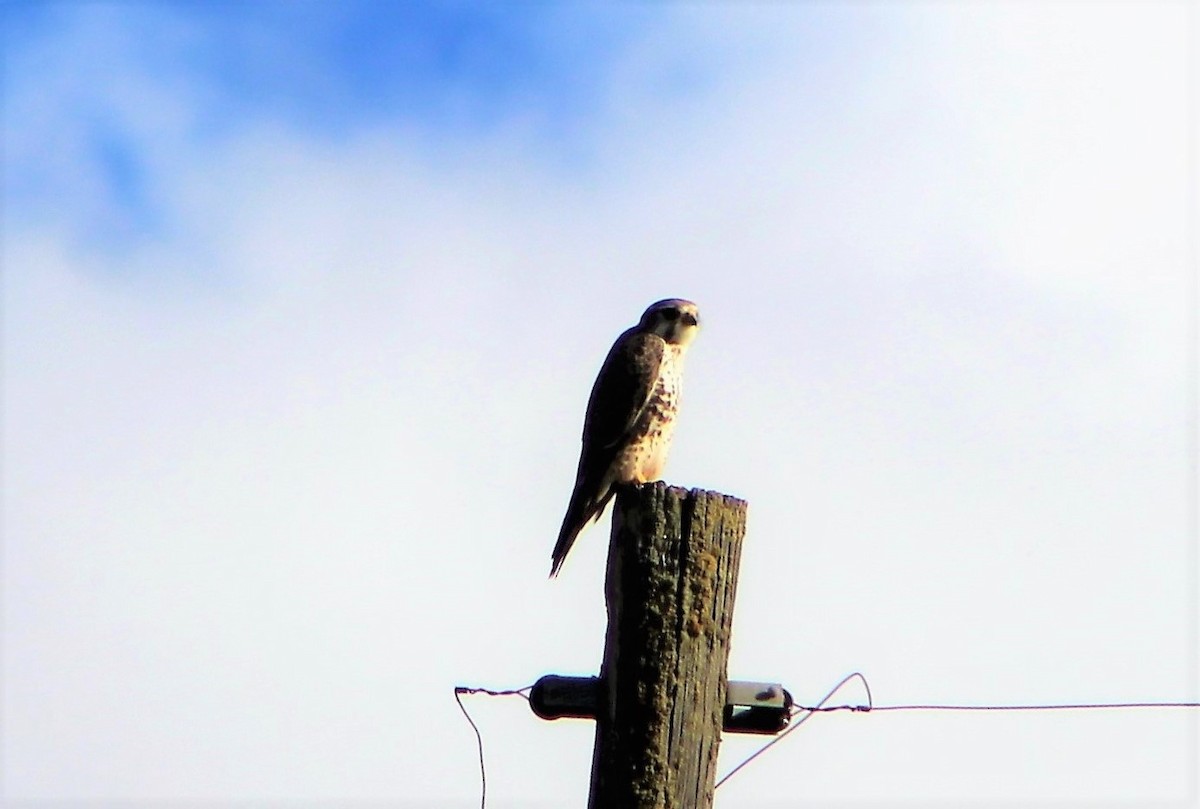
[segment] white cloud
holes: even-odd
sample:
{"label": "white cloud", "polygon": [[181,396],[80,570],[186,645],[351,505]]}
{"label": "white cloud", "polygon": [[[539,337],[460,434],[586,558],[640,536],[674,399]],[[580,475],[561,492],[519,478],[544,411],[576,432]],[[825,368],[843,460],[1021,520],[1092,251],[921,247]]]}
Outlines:
{"label": "white cloud", "polygon": [[[586,534],[559,582],[541,581],[573,470],[581,409],[607,343],[652,299],[678,293],[701,302],[707,328],[694,352],[671,480],[729,491],[752,501],[731,675],[778,678],[805,699],[855,667],[868,672],[880,702],[1187,698],[1195,579],[1187,546],[1186,277],[1182,7],[805,7],[784,11],[679,11],[679,28],[656,29],[613,70],[612,109],[580,167],[540,158],[522,124],[438,145],[398,124],[324,140],[263,121],[201,146],[185,137],[191,91],[128,63],[103,85],[51,70],[55,100],[85,93],[130,121],[170,228],[118,250],[91,250],[70,228],[99,216],[90,200],[59,222],[25,222],[5,234],[5,787],[7,798],[471,798],[476,787],[473,739],[449,698],[452,684],[524,685],[545,671],[591,672],[601,656],[603,529]],[[1146,799],[1184,795],[1188,728],[1174,716],[956,718],[816,719],[760,766],[804,765],[806,797],[872,800]],[[496,801],[583,802],[591,728],[532,720],[521,706],[476,701]],[[643,82],[669,76],[691,51],[715,54],[706,94],[657,98]],[[780,781],[747,773],[721,790],[732,807],[780,798]],[[80,151],[51,172],[103,201]],[[78,126],[62,107],[30,132]],[[833,29],[853,38],[854,47],[820,42]]]}

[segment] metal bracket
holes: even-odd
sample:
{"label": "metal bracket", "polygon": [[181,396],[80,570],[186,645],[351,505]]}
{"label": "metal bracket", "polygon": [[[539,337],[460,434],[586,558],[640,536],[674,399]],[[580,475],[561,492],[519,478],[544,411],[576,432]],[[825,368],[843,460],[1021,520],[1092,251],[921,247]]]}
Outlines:
{"label": "metal bracket", "polygon": [[[748,733],[774,735],[786,728],[790,720],[793,701],[791,694],[779,684],[741,681],[729,681],[723,719],[723,730],[732,733]],[[599,709],[600,681],[598,677],[571,677],[555,675],[545,675],[536,682],[529,695],[530,706],[534,713],[543,719],[574,718],[595,719]]]}

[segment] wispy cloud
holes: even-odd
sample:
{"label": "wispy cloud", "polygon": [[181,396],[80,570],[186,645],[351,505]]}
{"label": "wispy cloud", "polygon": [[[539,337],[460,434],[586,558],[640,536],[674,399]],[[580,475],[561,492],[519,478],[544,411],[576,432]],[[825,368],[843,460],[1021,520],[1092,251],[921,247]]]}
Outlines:
{"label": "wispy cloud", "polygon": [[545,160],[571,160],[587,150],[587,124],[605,111],[610,74],[625,50],[663,15],[649,10],[626,9],[616,16],[537,5],[491,12],[448,4],[240,5],[212,8],[201,5],[131,6],[98,4],[33,7],[16,13],[8,35],[7,136],[10,164],[5,191],[22,221],[70,221],[79,237],[120,243],[138,236],[165,236],[173,200],[159,186],[170,183],[182,165],[205,165],[249,130],[281,126],[308,139],[340,141],[370,129],[395,129],[435,152],[447,143],[470,149],[476,140],[516,126]]}
{"label": "wispy cloud", "polygon": [[[565,580],[538,589],[572,475],[583,404],[603,351],[649,300],[677,294],[699,301],[707,325],[693,355],[670,478],[751,498],[734,663],[739,673],[781,677],[797,694],[863,666],[888,692],[996,700],[1072,683],[1074,697],[1176,697],[1188,674],[1186,491],[1187,161],[1183,7],[1169,4],[803,5],[626,7],[526,6],[497,12],[454,5],[53,5],[25,8],[7,24],[4,273],[5,788],[12,797],[464,798],[474,791],[474,762],[446,689],[465,680],[521,685],[548,669],[590,671],[600,655],[602,530],[584,538]],[[1011,796],[1137,794],[1175,781],[1187,740],[1170,728],[1127,738],[1156,755],[1134,771],[1119,736],[1028,724],[1054,743],[1036,769],[1007,742],[936,774],[949,799],[973,798],[996,766],[1022,775]],[[582,793],[591,736],[581,726],[543,727],[499,712],[487,720],[509,743],[489,749],[496,794],[567,802]],[[947,756],[939,728],[914,723],[901,739],[876,730],[869,785],[845,774],[867,765],[834,744],[805,749],[815,797],[927,799],[931,773],[913,747]],[[780,798],[773,778],[724,791],[732,805]],[[779,572],[793,563],[804,589]]]}

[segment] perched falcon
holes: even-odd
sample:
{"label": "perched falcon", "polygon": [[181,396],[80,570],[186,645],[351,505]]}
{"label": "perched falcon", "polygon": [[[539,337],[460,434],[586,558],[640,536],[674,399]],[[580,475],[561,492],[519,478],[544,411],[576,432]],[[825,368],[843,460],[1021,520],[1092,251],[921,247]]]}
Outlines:
{"label": "perched falcon", "polygon": [[675,425],[685,351],[700,327],[697,305],[683,299],[667,299],[654,303],[644,312],[638,325],[622,333],[610,350],[595,381],[587,406],[577,478],[552,556],[551,576],[556,575],[577,535],[591,522],[598,519],[619,484],[640,483],[657,480],[665,463]]}

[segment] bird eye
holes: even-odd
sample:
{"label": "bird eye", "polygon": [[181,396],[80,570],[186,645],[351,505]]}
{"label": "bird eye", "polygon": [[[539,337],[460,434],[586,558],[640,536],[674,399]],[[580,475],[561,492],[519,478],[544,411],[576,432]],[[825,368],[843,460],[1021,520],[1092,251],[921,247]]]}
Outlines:
{"label": "bird eye", "polygon": [[663,310],[662,309],[662,314],[665,319],[669,321],[674,321],[680,317],[680,310],[673,308],[668,308]]}

